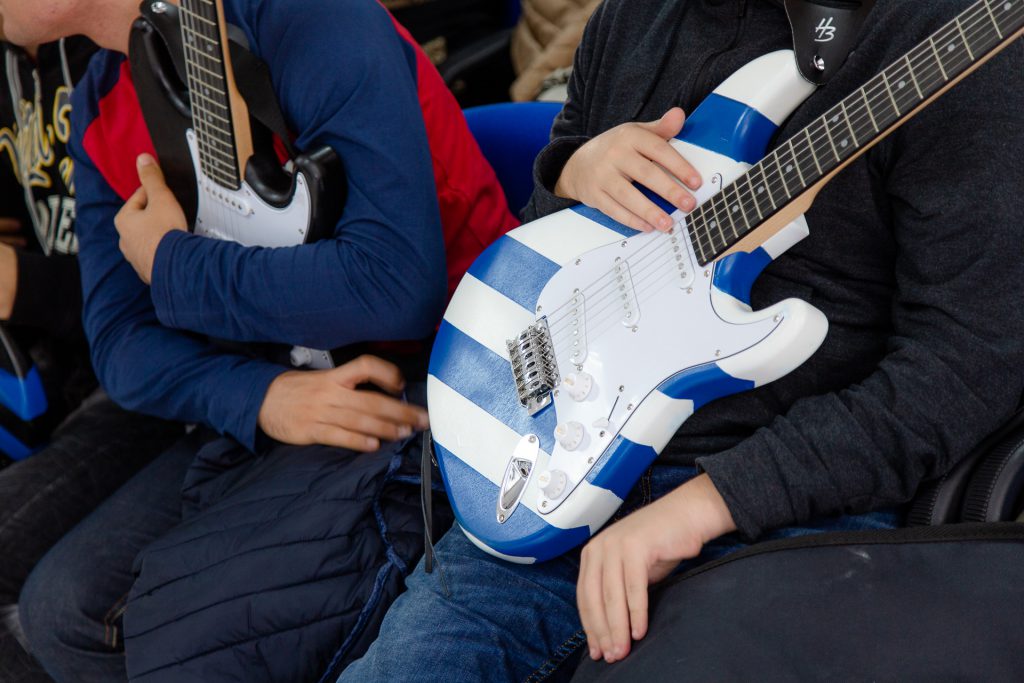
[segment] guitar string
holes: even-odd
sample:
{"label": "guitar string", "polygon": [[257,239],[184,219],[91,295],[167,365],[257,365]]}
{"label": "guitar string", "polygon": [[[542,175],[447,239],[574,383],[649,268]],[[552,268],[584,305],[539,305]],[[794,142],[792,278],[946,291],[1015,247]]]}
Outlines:
{"label": "guitar string", "polygon": [[[982,36],[993,39],[992,49],[1002,41],[985,7],[987,0],[982,0],[914,47],[867,83],[782,143],[772,152],[716,195],[690,213],[705,221],[705,225],[694,224],[692,232],[702,253],[715,253],[715,239],[713,230],[717,228],[722,241],[726,241],[722,219],[715,220],[719,209],[727,213],[724,204],[733,202],[733,211],[751,209],[751,214],[760,210],[755,194],[744,192],[737,187],[744,179],[753,186],[752,177],[759,172],[773,193],[781,187],[791,197],[785,177],[780,170],[767,168],[763,163],[771,158],[781,170],[783,148],[790,142],[791,164],[786,167],[792,181],[791,170],[800,170],[810,159],[820,166],[820,157],[814,153],[819,144],[829,140],[837,159],[826,163],[830,170],[842,163],[849,155],[839,157],[828,121],[838,124],[840,116],[845,119],[856,143],[857,136],[854,128],[870,131],[867,124],[874,126],[873,111],[867,99],[880,97],[883,103],[889,95],[898,115],[890,123],[895,123],[904,117],[903,112],[911,110],[934,94],[933,87],[937,90],[951,80],[942,70],[946,66],[955,71],[964,66],[964,56],[967,66],[978,60],[971,57],[969,45]],[[899,91],[891,90],[887,77],[889,70],[911,77],[927,94],[904,104],[903,111],[895,103]],[[947,53],[947,62],[935,57],[930,42],[945,45],[952,39],[951,45],[959,44],[964,48],[955,53]],[[1020,0],[1013,0],[1019,4],[1005,3],[1000,13],[1011,27],[1020,11]],[[935,65],[919,67],[920,71],[915,71],[909,62],[922,56],[922,52],[933,59]],[[824,129],[824,134],[812,138],[806,134],[814,125]],[[857,116],[849,117],[843,107],[848,103]],[[807,138],[808,144],[801,142],[799,151],[795,142],[802,134]],[[715,219],[706,216],[709,208],[716,214]],[[957,19],[972,14],[957,26]],[[859,100],[863,98],[867,106],[861,108]],[[795,183],[802,190],[808,187],[800,183]],[[736,196],[727,200],[729,190]],[[733,224],[733,235],[740,237]],[[908,84],[901,80],[900,90]],[[855,144],[851,154],[861,145]]]}
{"label": "guitar string", "polygon": [[[989,35],[996,38],[998,43],[998,34],[995,34],[993,29],[994,25],[987,19],[987,11],[984,16],[978,16],[976,20],[971,24],[966,26],[961,25],[965,34],[971,35],[965,43],[964,36],[960,36],[960,41],[966,47],[972,40],[977,38],[979,34],[978,27],[979,23],[983,25],[983,31],[987,31]],[[926,79],[931,79],[937,76],[941,69],[937,68],[939,63],[936,59],[936,66],[928,69],[923,69],[920,74],[913,72],[908,66],[906,70],[919,79],[919,84]],[[563,336],[559,334],[565,330],[564,326],[552,333],[552,340],[555,345],[564,344],[578,338],[578,335]],[[871,114],[870,110],[866,110],[858,116],[854,117],[847,117],[851,129],[855,124],[858,128],[866,123]],[[956,20],[946,26],[951,30],[945,33],[945,37],[940,37],[938,41],[944,45],[949,37],[956,37],[955,34],[950,35],[954,29],[958,34],[960,30],[956,26]],[[616,294],[605,299],[612,301],[613,310],[618,310],[618,303],[622,300],[617,292]],[[955,56],[961,58],[955,65],[945,61],[952,70],[956,70],[963,66],[963,52]],[[763,178],[770,183],[774,180],[782,181],[782,174],[774,174],[770,177],[766,174],[762,173]],[[589,323],[592,315],[600,314],[601,310],[593,314],[593,304],[589,304],[585,313],[585,316]],[[840,108],[842,103],[840,103],[824,114],[821,118],[827,119],[836,109]],[[634,287],[635,291],[634,298],[639,305],[641,299],[638,287],[634,281]],[[912,55],[917,49],[923,49],[924,42],[907,53],[906,58]],[[593,338],[601,333],[589,333],[585,331],[584,334],[587,339]],[[885,88],[886,84],[883,82],[876,85],[875,93],[877,94],[881,88]],[[733,187],[743,180],[745,176],[740,176],[729,186]],[[675,269],[670,262],[669,268],[664,272],[674,274]],[[867,93],[866,86],[857,90],[852,96],[857,96],[863,90]],[[934,40],[942,34],[942,30],[935,33],[929,40]],[[929,82],[924,87],[929,90],[937,83]],[[628,262],[631,270],[635,264],[632,256]],[[966,61],[968,65],[977,60],[971,59],[969,55]],[[946,80],[944,76],[938,84],[940,88]],[[930,91],[929,95],[917,100],[918,104],[932,94]],[[972,9],[976,11],[984,3],[979,3]],[[1014,12],[1006,11],[1012,20]],[[823,141],[826,136],[819,136],[818,141]],[[728,188],[724,188],[716,197],[721,195]],[[612,316],[611,320],[618,320],[619,316]],[[883,71],[888,72],[892,67],[892,65]],[[902,117],[898,114],[896,119],[893,123]],[[751,168],[748,172],[755,170],[757,166]],[[797,155],[793,154],[794,160],[797,160]],[[609,306],[605,306],[602,310],[607,310]],[[893,64],[895,65],[899,64],[899,60]],[[971,10],[969,10],[963,14],[968,14]],[[895,107],[893,111],[899,111]],[[601,326],[599,321],[597,326]],[[781,148],[785,143],[779,146]],[[614,273],[614,269],[610,272]],[[855,133],[853,138],[856,138]],[[796,134],[799,135],[801,131]],[[756,211],[756,204],[754,208]],[[803,159],[806,161],[806,157]],[[690,215],[692,216],[692,211]]]}
{"label": "guitar string", "polygon": [[[993,26],[990,21],[986,19],[987,13],[986,11],[985,16],[980,16],[971,24],[964,28],[964,33],[969,35],[975,39],[979,36],[978,25],[979,23],[983,25],[985,30],[991,35],[996,36],[993,30]],[[923,69],[920,74],[914,73],[908,66],[907,70],[915,75],[919,79],[918,83],[937,76],[940,69],[937,68],[938,62],[936,62],[936,66],[929,69]],[[855,117],[847,117],[851,128],[855,125],[859,128],[869,120],[871,114],[869,110],[864,112]],[[730,186],[725,188],[716,195],[705,202],[702,206],[706,205],[721,195],[729,189],[729,187],[734,187],[748,174],[753,171],[759,168],[755,165],[744,174],[737,178]],[[768,183],[770,188],[773,187],[773,181],[779,184],[783,184],[783,179],[781,173],[762,173],[764,180]],[[874,91],[871,96],[873,97],[882,92],[887,85],[884,81],[875,85]],[[830,114],[836,111],[842,104],[835,106],[821,117],[823,119],[828,119]],[[905,58],[911,56],[917,49],[923,49],[924,42],[907,53]],[[956,28],[956,22],[955,20],[946,26],[951,29],[949,33],[953,30],[956,30],[959,34],[959,29]],[[793,154],[794,160],[800,163],[800,157],[803,156],[803,161],[807,161],[807,156],[803,155]],[[639,261],[635,261],[636,255],[632,255],[629,260],[630,267],[632,268]],[[955,37],[955,35],[947,35],[939,39],[939,42],[944,44],[947,39],[951,37]],[[854,93],[853,96],[857,96],[862,91],[871,92],[865,89],[868,86],[864,86]],[[954,65],[949,65],[953,70],[958,69],[963,65],[962,61]],[[827,130],[825,135],[818,136],[816,142],[822,142],[828,135]],[[941,30],[935,33],[931,38],[931,41],[944,32]],[[926,89],[930,89],[936,83],[928,82],[925,86]],[[899,64],[899,60],[891,66],[885,69],[884,71],[889,71],[894,66]],[[977,10],[984,2],[978,4],[972,9]],[[967,63],[969,64],[976,60],[968,58]],[[565,307],[564,305],[554,310],[556,312]],[[804,129],[798,131],[794,138],[800,134]],[[555,323],[562,319],[567,316],[563,316],[563,318],[555,319]],[[896,119],[893,123],[901,118],[898,114]],[[817,120],[805,128],[808,128],[819,120]],[[614,275],[614,268],[609,273]],[[778,185],[774,185],[776,191],[778,189]],[[783,143],[779,145],[780,149],[785,143]],[[552,314],[549,314],[549,321],[552,317]],[[916,102],[924,101],[919,98]],[[969,13],[972,10],[968,10],[965,14]],[[753,208],[751,209],[756,210],[756,204]],[[959,42],[963,42],[963,36]],[[940,88],[943,82],[939,82]],[[898,111],[898,109],[894,107],[894,111]],[[741,201],[747,198],[741,197]],[[962,53],[957,56],[963,57]],[[599,278],[598,281],[599,281],[605,278]],[[691,212],[690,216],[692,216],[694,212]],[[592,293],[587,295],[592,297]],[[616,298],[616,302],[620,299]],[[770,189],[769,191],[775,191]]]}

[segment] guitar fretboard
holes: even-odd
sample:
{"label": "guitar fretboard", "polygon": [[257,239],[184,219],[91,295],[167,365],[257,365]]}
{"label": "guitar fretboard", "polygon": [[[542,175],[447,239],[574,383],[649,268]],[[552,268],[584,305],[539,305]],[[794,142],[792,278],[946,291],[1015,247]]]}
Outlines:
{"label": "guitar fretboard", "polygon": [[181,26],[194,131],[196,135],[201,169],[210,179],[227,188],[236,189],[240,187],[239,169],[225,69],[220,18],[215,0],[181,0],[180,12]]}
{"label": "guitar fretboard", "polygon": [[876,139],[886,134],[927,100],[1021,30],[1024,25],[1024,0],[980,0],[817,119],[780,145],[735,181],[691,213],[688,219],[691,241],[701,265],[709,263],[790,202]]}

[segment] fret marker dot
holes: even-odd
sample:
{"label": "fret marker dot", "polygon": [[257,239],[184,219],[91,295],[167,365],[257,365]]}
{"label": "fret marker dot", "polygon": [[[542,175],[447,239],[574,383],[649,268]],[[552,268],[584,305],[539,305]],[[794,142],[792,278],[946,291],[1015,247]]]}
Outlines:
{"label": "fret marker dot", "polygon": [[785,168],[785,172],[788,173],[792,171],[793,169],[793,165],[791,164],[787,164]]}
{"label": "fret marker dot", "polygon": [[832,123],[837,123],[839,118],[838,115],[835,115],[831,120]]}
{"label": "fret marker dot", "polygon": [[840,146],[844,148],[847,147],[848,143],[847,138],[846,140],[845,138],[840,141]]}
{"label": "fret marker dot", "polygon": [[739,211],[739,209],[738,205],[733,205],[731,208],[732,212],[735,213]]}
{"label": "fret marker dot", "polygon": [[905,82],[904,80],[900,80],[898,83],[898,88],[901,89],[905,87]]}
{"label": "fret marker dot", "polygon": [[716,227],[717,223],[715,220],[711,220],[713,221],[710,221],[709,226],[712,228]]}
{"label": "fret marker dot", "polygon": [[1004,5],[1004,10],[1010,10],[1012,6],[1012,3],[1008,2]]}
{"label": "fret marker dot", "polygon": [[948,52],[953,52],[955,49],[955,45],[951,43],[948,47]]}
{"label": "fret marker dot", "polygon": [[762,186],[758,186],[757,189],[757,191],[759,194],[764,192],[764,187]]}

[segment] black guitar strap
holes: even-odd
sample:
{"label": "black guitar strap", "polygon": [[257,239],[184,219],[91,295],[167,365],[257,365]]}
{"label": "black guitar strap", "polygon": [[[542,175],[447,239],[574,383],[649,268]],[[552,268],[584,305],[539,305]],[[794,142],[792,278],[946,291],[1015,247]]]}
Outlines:
{"label": "black guitar strap", "polygon": [[250,116],[280,138],[291,158],[295,158],[298,154],[292,143],[292,139],[272,85],[268,66],[244,46],[244,37],[240,40],[229,28],[231,55],[234,76],[237,87],[249,110]]}
{"label": "black guitar strap", "polygon": [[826,83],[845,62],[855,45],[867,16],[875,4],[875,0],[784,0],[784,6],[790,22],[797,64],[802,76],[811,83],[818,85]]}

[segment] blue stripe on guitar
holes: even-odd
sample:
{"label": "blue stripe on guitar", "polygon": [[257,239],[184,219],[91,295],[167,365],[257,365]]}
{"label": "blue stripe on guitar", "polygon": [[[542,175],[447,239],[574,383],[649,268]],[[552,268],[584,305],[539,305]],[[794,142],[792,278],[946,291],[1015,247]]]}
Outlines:
{"label": "blue stripe on guitar", "polygon": [[710,363],[693,367],[676,374],[661,384],[657,389],[671,398],[692,400],[695,410],[715,399],[755,388],[754,381],[738,379],[727,374],[715,363]]}
{"label": "blue stripe on guitar", "polygon": [[507,236],[503,236],[483,252],[469,268],[468,273],[532,312],[543,288],[559,269],[559,265],[512,238]]}
{"label": "blue stripe on guitar", "polygon": [[777,128],[772,121],[756,110],[743,103],[712,93],[690,114],[677,138],[734,160],[754,164],[761,160]]}
{"label": "blue stripe on guitar", "polygon": [[598,210],[588,206],[581,204],[571,208],[572,211],[628,238],[640,232],[618,222],[602,213]]}
{"label": "blue stripe on guitar", "polygon": [[539,561],[550,559],[586,541],[589,536],[589,528],[584,526],[566,530],[551,526],[538,515],[524,505],[519,505],[504,524],[499,524],[495,517],[499,488],[440,444],[436,444],[440,457],[438,461],[448,491],[461,491],[460,496],[450,498],[454,513],[462,525],[473,530],[475,536],[494,550],[510,556],[535,558]]}
{"label": "blue stripe on guitar", "polygon": [[533,416],[528,415],[519,402],[512,376],[509,362],[476,341],[446,321],[442,322],[435,340],[428,372],[461,395],[521,435],[536,434],[540,440],[540,447],[550,454],[554,447],[555,412],[550,406]]}
{"label": "blue stripe on guitar", "polygon": [[772,258],[762,246],[751,252],[738,252],[727,256],[716,263],[714,271],[713,284],[719,290],[746,304],[750,305],[750,294],[754,282],[766,266],[772,262]]}
{"label": "blue stripe on guitar", "polygon": [[596,486],[610,490],[623,501],[645,471],[657,457],[657,453],[652,447],[635,443],[619,435],[612,442],[588,474],[586,480]]}

